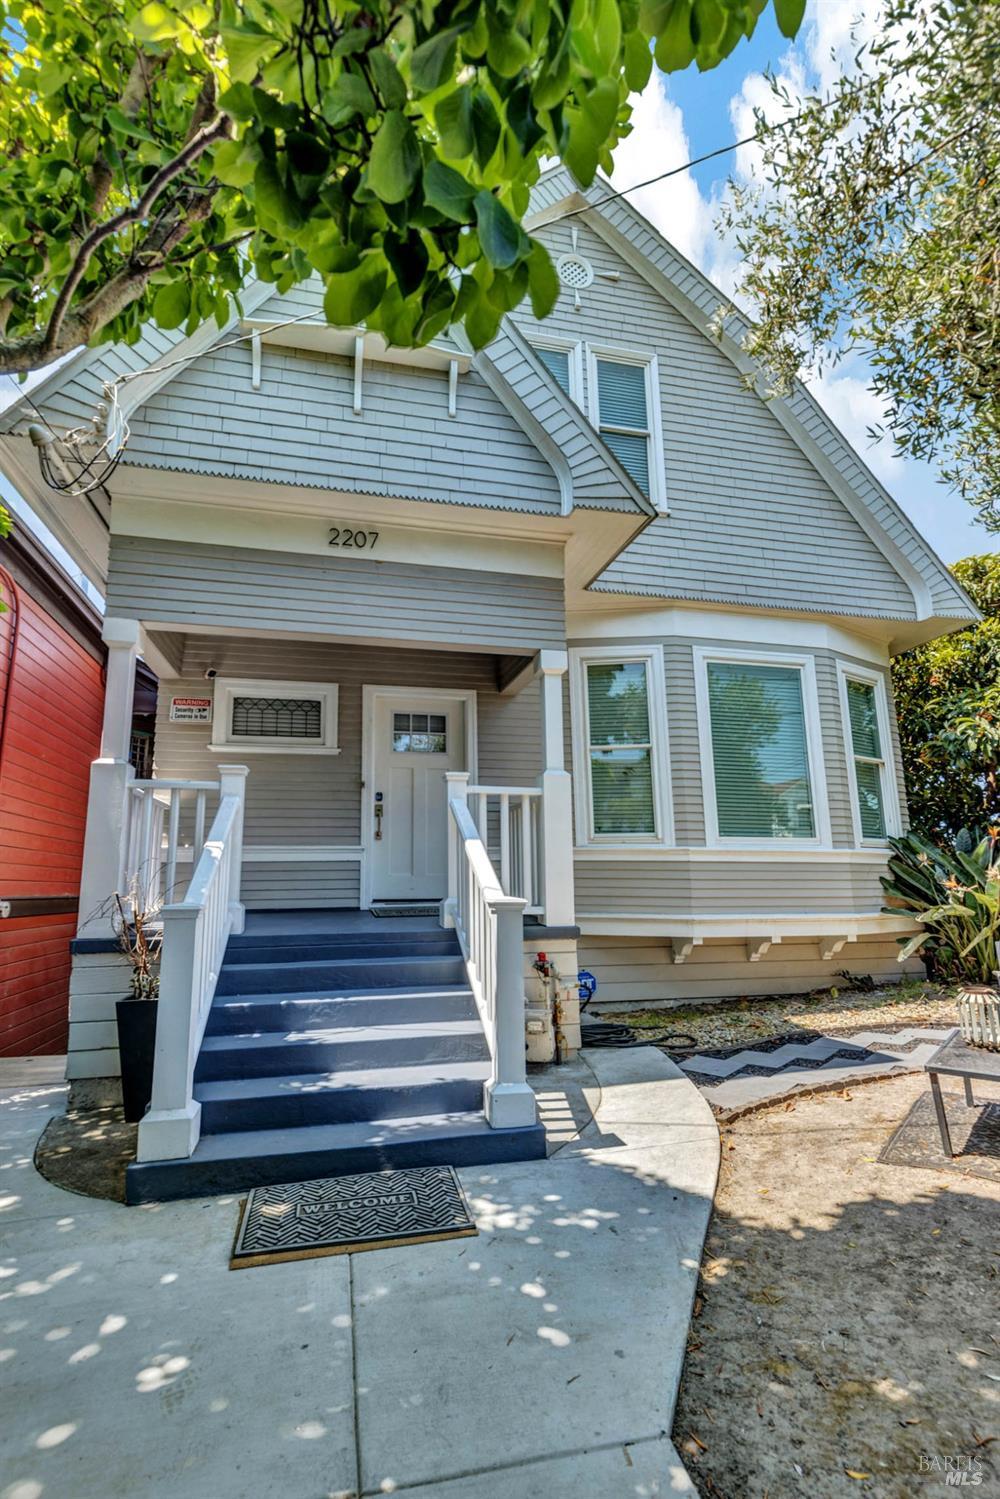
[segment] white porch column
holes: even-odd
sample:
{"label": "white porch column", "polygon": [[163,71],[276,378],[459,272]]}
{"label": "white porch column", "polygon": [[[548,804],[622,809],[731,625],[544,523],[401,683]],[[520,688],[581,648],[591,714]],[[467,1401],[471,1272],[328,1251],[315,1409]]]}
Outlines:
{"label": "white porch column", "polygon": [[[230,931],[235,934],[243,933],[245,925],[245,908],[241,901],[242,853],[246,779],[249,773],[248,766],[230,764],[219,765],[219,790],[220,800],[228,796],[235,796],[240,804],[240,811],[232,830],[229,904],[230,914]],[[195,850],[195,859],[199,856],[201,850]]]}
{"label": "white porch column", "polygon": [[537,1113],[534,1093],[526,1079],[525,1000],[522,972],[523,954],[523,913],[526,902],[519,897],[499,896],[490,902],[495,912],[497,949],[496,957],[495,1038],[491,1080],[484,1085],[484,1110],[488,1123],[495,1128],[527,1127],[536,1123]]}
{"label": "white porch column", "polygon": [[447,802],[458,799],[467,804],[470,772],[445,772],[446,792],[447,887],[447,894],[440,907],[440,924],[444,927],[453,928],[455,924],[455,914],[457,907],[459,871],[459,850],[457,830],[447,806]]}
{"label": "white porch column", "polygon": [[128,787],[135,775],[128,761],[130,742],[136,660],[140,642],[140,626],[138,620],[111,618],[105,619],[102,634],[108,650],[100,757],[92,763],[81,876],[78,933],[93,938],[113,935],[110,900],[122,884]]}
{"label": "white porch column", "polygon": [[571,777],[565,768],[564,739],[563,686],[569,656],[566,651],[542,650],[538,654],[537,669],[541,682],[543,772],[538,780],[542,790],[542,892],[543,920],[547,926],[573,925],[575,919],[573,872],[573,831]]}

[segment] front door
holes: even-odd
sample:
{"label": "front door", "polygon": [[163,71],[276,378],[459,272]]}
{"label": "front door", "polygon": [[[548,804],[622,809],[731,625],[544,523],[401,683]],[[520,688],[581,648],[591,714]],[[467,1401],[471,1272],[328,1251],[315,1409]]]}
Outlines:
{"label": "front door", "polygon": [[375,900],[440,900],[446,893],[447,879],[446,772],[466,770],[465,701],[416,693],[412,698],[392,694],[375,696],[372,729],[374,741],[374,783],[368,812],[372,820],[371,845],[373,861],[372,892]]}

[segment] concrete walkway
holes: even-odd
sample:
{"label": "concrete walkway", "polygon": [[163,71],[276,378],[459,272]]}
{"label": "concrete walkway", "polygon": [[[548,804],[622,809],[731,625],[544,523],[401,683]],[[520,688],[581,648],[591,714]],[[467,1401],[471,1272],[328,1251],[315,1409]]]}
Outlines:
{"label": "concrete walkway", "polygon": [[308,1499],[414,1492],[421,1499],[629,1499],[695,1493],[669,1439],[688,1322],[718,1168],[719,1136],[708,1106],[673,1064],[655,1050],[589,1053],[601,1094],[595,1119],[548,1160],[461,1173],[481,1231],[477,1238],[229,1272],[238,1201],[231,1197],[132,1209],[64,1193],[37,1176],[31,1161],[35,1140],[65,1095],[57,1084],[35,1081],[0,1093],[0,1361],[0,1497],[12,1499],[243,1499],[250,1492]]}

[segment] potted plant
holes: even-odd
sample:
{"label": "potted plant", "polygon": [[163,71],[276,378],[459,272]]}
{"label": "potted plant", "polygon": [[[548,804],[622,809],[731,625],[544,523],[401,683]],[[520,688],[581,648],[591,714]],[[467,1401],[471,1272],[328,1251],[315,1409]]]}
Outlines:
{"label": "potted plant", "polygon": [[132,890],[124,901],[118,893],[114,898],[114,924],[120,948],[130,962],[130,996],[116,1002],[116,1011],[124,1117],[127,1122],[140,1122],[149,1105],[152,1089],[159,985],[158,962],[162,938],[161,930],[153,925],[157,912],[145,908],[136,891]]}

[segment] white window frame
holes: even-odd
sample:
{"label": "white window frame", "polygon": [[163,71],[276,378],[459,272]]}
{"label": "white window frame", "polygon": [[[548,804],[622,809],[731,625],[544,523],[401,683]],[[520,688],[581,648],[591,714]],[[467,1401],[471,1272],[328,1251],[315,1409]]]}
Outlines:
{"label": "white window frame", "polygon": [[[613,645],[575,648],[570,651],[570,697],[573,749],[575,835],[577,846],[612,851],[633,852],[637,847],[652,848],[673,847],[675,841],[663,651],[660,645],[639,646]],[[587,669],[590,664],[616,664],[642,663],[646,668],[647,695],[650,723],[651,769],[655,832],[631,834],[595,832],[594,827],[590,757],[590,743]]]}
{"label": "white window frame", "polygon": [[547,334],[535,334],[533,330],[528,340],[534,350],[543,349],[567,353],[569,370],[569,397],[577,406],[582,408],[584,387],[583,374],[583,355],[580,341]]}
{"label": "white window frame", "polygon": [[[823,750],[823,740],[814,655],[807,653],[766,652],[694,646],[695,683],[706,837],[706,845],[713,848],[773,850],[783,848],[832,849],[832,834]],[[798,668],[800,675],[809,772],[812,795],[815,833],[812,837],[754,838],[723,836],[719,830],[708,679],[708,663],[727,663]]]}
{"label": "white window frame", "polygon": [[[336,755],[340,753],[338,745],[339,689],[338,684],[250,679],[216,678],[214,682],[214,695],[211,751],[230,753],[237,749],[249,753]],[[268,736],[254,737],[233,735],[231,731],[233,698],[242,696],[281,697],[318,699],[321,704],[321,731],[319,739],[306,741],[300,738]]]}
{"label": "white window frame", "polygon": [[[888,838],[899,836],[903,830],[894,753],[894,741],[891,734],[886,679],[882,672],[838,660],[837,665],[839,695],[851,798],[852,823],[856,847],[886,847]],[[848,698],[848,684],[851,680],[874,687],[877,724],[882,753],[880,780],[886,834],[880,838],[865,837],[862,830],[859,795],[856,772],[856,756],[854,752]],[[867,759],[866,763],[880,763]]]}
{"label": "white window frame", "polygon": [[587,343],[586,347],[589,420],[596,431],[601,434],[597,364],[599,360],[640,366],[645,370],[648,430],[644,435],[636,429],[618,428],[609,424],[606,430],[627,435],[646,436],[648,445],[648,461],[650,481],[649,499],[661,514],[669,514],[666,494],[660,386],[657,356],[653,353],[611,345]]}

